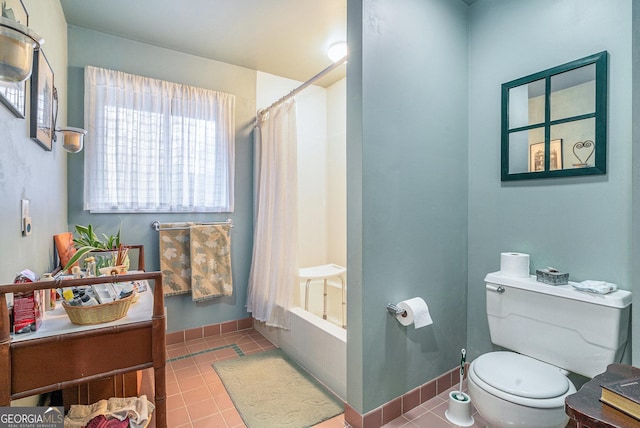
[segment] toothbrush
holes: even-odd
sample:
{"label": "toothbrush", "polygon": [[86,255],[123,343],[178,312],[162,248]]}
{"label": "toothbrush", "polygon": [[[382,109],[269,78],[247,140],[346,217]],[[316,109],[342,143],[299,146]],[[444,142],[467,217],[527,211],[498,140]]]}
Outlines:
{"label": "toothbrush", "polygon": [[463,379],[465,371],[465,368],[464,368],[466,360],[466,351],[463,347],[463,349],[461,349],[461,357],[459,375],[460,373],[459,391],[455,394],[455,398],[458,400],[462,401],[466,401],[465,397],[462,391],[463,386],[462,388]]}

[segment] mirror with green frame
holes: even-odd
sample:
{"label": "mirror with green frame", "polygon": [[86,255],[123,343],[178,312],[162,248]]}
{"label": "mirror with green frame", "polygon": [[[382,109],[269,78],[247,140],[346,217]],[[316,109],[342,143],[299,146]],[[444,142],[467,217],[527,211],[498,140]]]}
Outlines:
{"label": "mirror with green frame", "polygon": [[607,69],[608,55],[606,51],[502,84],[502,114],[501,175],[502,181],[555,177],[602,174],[606,174],[606,145]]}

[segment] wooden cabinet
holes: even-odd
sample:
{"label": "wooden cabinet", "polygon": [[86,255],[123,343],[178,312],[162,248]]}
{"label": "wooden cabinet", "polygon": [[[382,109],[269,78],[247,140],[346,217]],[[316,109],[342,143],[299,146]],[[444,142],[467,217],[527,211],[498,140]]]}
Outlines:
{"label": "wooden cabinet", "polygon": [[[126,317],[114,322],[89,326],[75,326],[64,316],[44,320],[40,330],[13,338],[9,331],[9,320],[5,294],[52,288],[52,282],[43,282],[0,285],[0,374],[0,406],[8,406],[10,400],[90,383],[87,399],[106,392],[111,381],[114,389],[119,388],[117,377],[152,367],[154,372],[155,410],[154,415],[157,428],[166,428],[166,394],[165,375],[166,353],[164,305],[162,287],[162,276],[160,272],[148,272],[106,277],[64,280],[62,285],[66,287],[118,282],[147,280],[153,287],[153,292],[141,293],[139,301],[129,311]],[[82,385],[78,391],[78,396],[83,397]],[[127,388],[126,381],[120,387]]]}
{"label": "wooden cabinet", "polygon": [[103,399],[108,399],[112,397],[129,397],[139,395],[139,383],[140,371],[130,372],[119,375],[115,375],[66,388],[62,392],[63,401],[66,411],[71,404],[91,404]]}

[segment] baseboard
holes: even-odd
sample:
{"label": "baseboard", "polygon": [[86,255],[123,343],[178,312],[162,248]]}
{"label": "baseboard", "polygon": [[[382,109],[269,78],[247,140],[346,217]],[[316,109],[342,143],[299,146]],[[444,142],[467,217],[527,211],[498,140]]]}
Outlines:
{"label": "baseboard", "polygon": [[198,339],[208,337],[229,333],[241,330],[249,329],[253,327],[253,319],[250,317],[243,319],[208,325],[190,329],[178,331],[166,334],[166,345],[170,345]]}
{"label": "baseboard", "polygon": [[353,428],[379,428],[419,405],[430,400],[439,394],[451,388],[455,382],[459,381],[459,368],[455,368],[426,383],[411,390],[406,393],[363,415],[346,403],[344,417],[346,422],[350,424]]}

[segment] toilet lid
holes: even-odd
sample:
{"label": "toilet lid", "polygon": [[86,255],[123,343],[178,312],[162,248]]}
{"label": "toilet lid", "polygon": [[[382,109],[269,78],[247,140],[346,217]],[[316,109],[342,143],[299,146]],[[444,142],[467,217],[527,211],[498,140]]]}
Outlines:
{"label": "toilet lid", "polygon": [[569,390],[570,384],[568,378],[561,373],[558,368],[548,364],[520,354],[499,351],[481,355],[474,362],[474,372],[482,381],[499,390],[520,397],[536,399],[543,399],[561,396]]}

